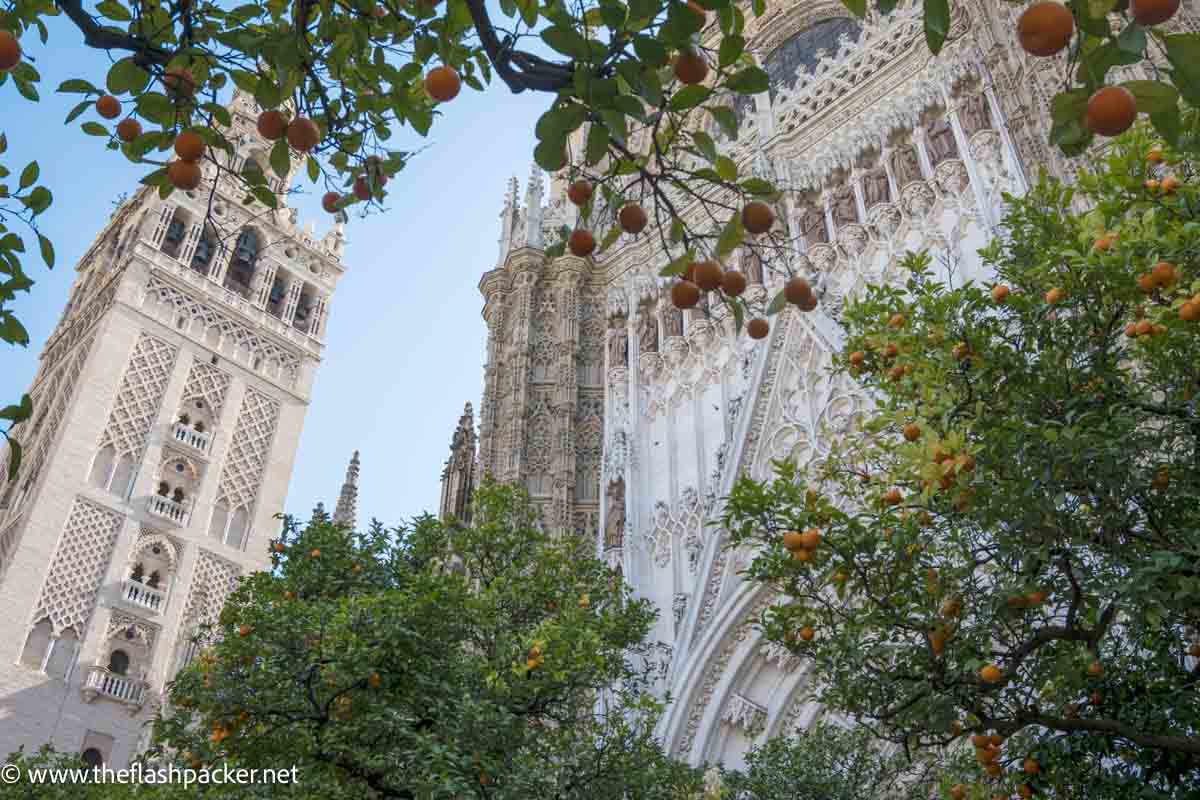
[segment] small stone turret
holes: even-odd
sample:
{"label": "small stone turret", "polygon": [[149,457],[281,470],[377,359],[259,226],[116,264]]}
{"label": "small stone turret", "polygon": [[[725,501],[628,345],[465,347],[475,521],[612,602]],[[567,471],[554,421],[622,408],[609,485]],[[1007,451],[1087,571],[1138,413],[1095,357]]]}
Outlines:
{"label": "small stone turret", "polygon": [[347,469],[345,479],[340,491],[339,498],[332,519],[335,524],[344,524],[353,529],[356,524],[358,481],[360,468],[359,451],[355,450]]}

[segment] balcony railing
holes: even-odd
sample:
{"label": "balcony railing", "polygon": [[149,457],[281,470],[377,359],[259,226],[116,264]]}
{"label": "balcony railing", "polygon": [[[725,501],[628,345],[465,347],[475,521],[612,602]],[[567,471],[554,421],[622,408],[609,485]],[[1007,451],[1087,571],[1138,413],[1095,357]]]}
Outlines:
{"label": "balcony railing", "polygon": [[145,700],[148,684],[144,681],[116,674],[101,666],[91,666],[88,671],[82,690],[84,701],[90,703],[99,697],[117,701],[135,708],[141,708]]}
{"label": "balcony railing", "polygon": [[166,497],[155,495],[148,500],[148,509],[150,513],[170,521],[177,525],[182,526],[186,525],[188,514],[188,509],[186,505]]}
{"label": "balcony railing", "polygon": [[165,605],[166,597],[165,592],[131,579],[126,579],[123,583],[123,598],[131,604],[158,614]]}
{"label": "balcony railing", "polygon": [[207,431],[198,431],[184,423],[176,422],[173,429],[173,435],[175,440],[202,453],[208,453],[212,438],[212,434]]}

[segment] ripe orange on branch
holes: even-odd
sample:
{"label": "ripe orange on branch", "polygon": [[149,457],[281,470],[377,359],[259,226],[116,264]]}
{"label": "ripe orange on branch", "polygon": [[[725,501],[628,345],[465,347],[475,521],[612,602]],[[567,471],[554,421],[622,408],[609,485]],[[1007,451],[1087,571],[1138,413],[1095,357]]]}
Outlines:
{"label": "ripe orange on branch", "polygon": [[1139,25],[1146,26],[1158,25],[1169,21],[1176,13],[1180,7],[1182,0],[1130,0],[1130,12]]}
{"label": "ripe orange on branch", "polygon": [[322,198],[322,208],[328,213],[337,213],[341,195],[336,192],[331,191],[324,194]]}
{"label": "ripe orange on branch", "polygon": [[5,30],[0,30],[0,71],[7,71],[12,69],[21,61],[22,53],[19,43],[15,36],[10,32]]}
{"label": "ripe orange on branch", "polygon": [[785,550],[792,552],[804,549],[803,538],[801,533],[793,530],[785,532],[782,538],[782,544]]}
{"label": "ripe orange on branch", "polygon": [[721,286],[724,276],[724,272],[719,263],[711,259],[695,263],[694,276],[694,281],[701,290],[708,291],[714,290]]}
{"label": "ripe orange on branch", "polygon": [[769,205],[760,201],[753,201],[744,207],[742,213],[743,228],[753,234],[761,234],[770,230],[775,220],[775,214]]}
{"label": "ripe orange on branch", "polygon": [[116,134],[121,141],[128,143],[133,141],[139,137],[142,133],[142,128],[139,122],[133,118],[126,118],[116,125]]}
{"label": "ripe orange on branch", "polygon": [[98,114],[103,118],[108,119],[113,119],[120,115],[121,111],[121,105],[117,98],[110,95],[102,95],[96,102],[95,106]]}
{"label": "ripe orange on branch", "polygon": [[618,214],[618,220],[621,227],[625,232],[632,234],[638,234],[645,228],[648,222],[648,218],[646,213],[640,205],[636,203],[629,203],[621,208]]}
{"label": "ripe orange on branch", "polygon": [[1005,285],[1001,284],[995,286],[991,291],[992,300],[997,304],[1004,304],[1007,300],[1011,292],[1011,290]]}
{"label": "ripe orange on branch", "polygon": [[812,288],[808,281],[802,277],[797,276],[792,278],[785,284],[784,291],[785,298],[788,303],[799,306],[808,302],[813,296]]}
{"label": "ripe orange on branch", "polygon": [[176,160],[170,163],[167,168],[167,176],[170,183],[177,189],[185,191],[195,189],[200,185],[202,178],[202,173],[198,164],[192,161]]}
{"label": "ripe orange on branch", "polygon": [[1042,57],[1052,56],[1063,50],[1070,42],[1074,29],[1074,20],[1071,11],[1057,2],[1040,2],[1027,8],[1018,21],[1018,38],[1023,49],[1032,55]]}
{"label": "ripe orange on branch", "polygon": [[439,102],[447,102],[453,99],[458,95],[461,88],[461,80],[456,70],[450,66],[442,65],[431,69],[426,75],[424,81],[425,88],[430,97]]}
{"label": "ripe orange on branch", "polygon": [[589,201],[593,193],[593,186],[589,181],[583,180],[578,180],[573,182],[568,186],[567,193],[568,198],[572,204],[581,207]]}
{"label": "ripe orange on branch", "polygon": [[747,326],[748,335],[755,340],[760,340],[765,338],[769,333],[769,324],[766,319],[758,318],[750,320]]}
{"label": "ripe orange on branch", "polygon": [[287,140],[290,146],[297,151],[307,153],[317,146],[321,139],[320,128],[313,120],[303,117],[298,117],[287,126],[286,133]]}
{"label": "ripe orange on branch", "polygon": [[697,284],[687,280],[681,280],[673,285],[671,289],[671,299],[674,306],[679,309],[684,310],[692,308],[698,304],[700,297],[700,289]]}
{"label": "ripe orange on branch", "polygon": [[982,681],[989,683],[997,683],[1002,679],[1003,675],[1002,671],[995,664],[987,664],[979,670],[979,676]]}
{"label": "ripe orange on branch", "polygon": [[206,149],[205,143],[196,132],[184,130],[176,138],[174,145],[175,153],[182,159],[186,161],[196,161],[202,158]]}
{"label": "ripe orange on branch", "polygon": [[724,272],[722,280],[721,287],[723,291],[727,296],[734,297],[740,296],[747,287],[747,280],[745,276],[742,272],[734,270],[728,270]]}
{"label": "ripe orange on branch", "polygon": [[281,111],[273,109],[263,110],[256,123],[257,132],[269,141],[275,141],[284,137],[288,127],[288,121]]}
{"label": "ripe orange on branch", "polygon": [[709,69],[707,61],[702,53],[689,49],[680,52],[675,61],[674,68],[674,75],[680,82],[686,85],[692,85],[702,83],[708,75]]}
{"label": "ripe orange on branch", "polygon": [[1098,90],[1089,98],[1086,109],[1085,122],[1089,130],[1097,134],[1108,137],[1116,136],[1128,130],[1137,118],[1137,106],[1135,96],[1128,90],[1119,86],[1107,86]]}
{"label": "ripe orange on branch", "polygon": [[568,247],[572,254],[578,257],[586,257],[592,253],[596,246],[595,238],[589,230],[580,228],[572,231],[568,240]]}

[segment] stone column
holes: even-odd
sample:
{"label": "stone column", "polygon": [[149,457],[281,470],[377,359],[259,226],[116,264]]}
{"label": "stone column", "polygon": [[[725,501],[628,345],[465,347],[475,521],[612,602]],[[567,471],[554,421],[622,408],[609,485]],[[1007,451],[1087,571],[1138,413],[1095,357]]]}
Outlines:
{"label": "stone column", "polygon": [[202,220],[190,226],[181,248],[178,260],[185,266],[190,266],[193,257],[203,232],[204,226],[204,221]]}
{"label": "stone column", "polygon": [[932,180],[934,171],[930,157],[927,149],[925,128],[922,126],[913,130],[912,137],[912,142],[916,150],[923,177],[926,180]]}
{"label": "stone column", "polygon": [[893,149],[885,146],[881,149],[881,153],[880,157],[888,179],[891,201],[893,203],[899,204],[900,195],[899,186],[894,171],[892,163]]}
{"label": "stone column", "polygon": [[307,333],[314,338],[323,339],[325,322],[327,317],[326,311],[328,302],[328,296],[323,294],[319,294],[314,302],[311,313],[312,317],[310,325]]}
{"label": "stone column", "polygon": [[852,169],[849,177],[854,195],[859,219],[861,223],[865,223],[867,216],[867,211],[863,189],[862,185],[863,171],[857,168]]}
{"label": "stone column", "polygon": [[952,104],[952,99],[947,89],[943,84],[942,91],[948,110],[948,117],[958,148],[960,157],[966,169],[980,215],[982,219],[989,229],[993,229],[995,225],[991,210],[988,206],[983,190],[983,184],[969,147],[968,140],[960,122],[957,104]]}
{"label": "stone column", "polygon": [[265,309],[278,271],[278,265],[274,260],[268,259],[260,260],[261,268],[257,270],[254,279],[255,284],[253,304],[258,308]]}
{"label": "stone column", "polygon": [[281,318],[286,325],[290,325],[293,323],[299,300],[303,287],[303,282],[298,279],[293,277],[289,284]]}
{"label": "stone column", "polygon": [[823,189],[820,195],[820,200],[822,209],[825,216],[827,236],[830,242],[837,242],[837,230],[832,212],[832,204],[830,195],[828,189]]}

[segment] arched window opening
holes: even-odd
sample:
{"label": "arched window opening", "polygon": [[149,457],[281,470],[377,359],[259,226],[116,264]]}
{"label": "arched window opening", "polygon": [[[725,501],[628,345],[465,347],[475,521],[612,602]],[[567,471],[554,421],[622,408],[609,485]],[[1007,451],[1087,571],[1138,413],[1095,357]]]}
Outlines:
{"label": "arched window opening", "polygon": [[282,318],[286,298],[289,285],[289,278],[286,273],[280,272],[275,278],[268,296],[265,308],[267,312],[278,318]]}
{"label": "arched window opening", "polygon": [[243,549],[245,545],[245,541],[247,533],[249,515],[247,510],[244,506],[236,509],[230,521],[229,528],[225,540],[227,545],[236,549]]}
{"label": "arched window opening", "polygon": [[89,769],[98,769],[102,767],[104,763],[103,756],[98,749],[91,747],[84,750],[80,756]]}
{"label": "arched window opening", "polygon": [[112,475],[115,452],[111,445],[105,445],[97,454],[94,460],[89,482],[93,486],[100,489],[107,489]]}
{"label": "arched window opening", "polygon": [[238,237],[225,279],[225,287],[239,294],[245,298],[249,298],[253,281],[255,268],[261,249],[261,245],[258,234],[253,229],[244,229]]}
{"label": "arched window opening", "polygon": [[128,672],[130,664],[130,657],[124,650],[116,649],[111,652],[107,668],[111,672],[117,675],[125,676]]}
{"label": "arched window opening", "polygon": [[206,225],[204,230],[197,243],[190,262],[190,268],[206,276],[210,274],[213,263],[218,250],[218,240],[212,228]]}
{"label": "arched window opening", "polygon": [[119,459],[113,473],[113,477],[109,487],[110,492],[123,498],[127,497],[133,477],[134,469],[133,457],[129,454],[124,454]]}
{"label": "arched window opening", "polygon": [[60,634],[58,638],[53,640],[44,670],[47,675],[64,680],[68,678],[75,661],[78,649],[78,636],[73,628],[69,628]]}
{"label": "arched window opening", "polygon": [[44,618],[34,625],[28,635],[20,660],[22,665],[31,669],[40,670],[46,658],[52,639],[53,628],[49,618]]}
{"label": "arched window opening", "polygon": [[300,295],[293,321],[293,327],[303,332],[307,332],[312,322],[316,300],[316,296],[312,288],[306,285]]}
{"label": "arched window opening", "polygon": [[176,207],[168,224],[161,246],[162,252],[177,260],[181,253],[191,222],[190,214],[184,208]]}

